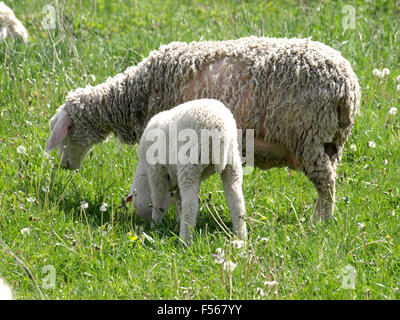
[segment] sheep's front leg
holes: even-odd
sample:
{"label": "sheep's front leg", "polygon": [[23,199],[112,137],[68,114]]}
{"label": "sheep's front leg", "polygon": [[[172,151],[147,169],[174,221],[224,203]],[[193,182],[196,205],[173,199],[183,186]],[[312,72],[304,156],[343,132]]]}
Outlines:
{"label": "sheep's front leg", "polygon": [[156,224],[160,223],[167,212],[169,208],[171,196],[170,197],[168,174],[163,168],[158,168],[156,167],[149,171],[149,181],[151,194],[152,214],[152,222]]}
{"label": "sheep's front leg", "polygon": [[175,215],[175,220],[177,224],[181,221],[180,220],[181,214],[180,215],[181,209],[181,198],[179,189],[175,191],[174,195],[174,199]]}
{"label": "sheep's front leg", "polygon": [[181,207],[182,209],[180,221],[180,238],[185,241],[185,243],[189,245],[191,242],[196,221],[199,209],[199,203],[198,196],[201,182],[200,175],[196,173],[196,169],[193,170],[195,171],[187,170],[181,173],[178,177],[179,188],[181,199]]}
{"label": "sheep's front leg", "polygon": [[239,161],[239,164],[227,165],[221,175],[224,189],[225,195],[230,212],[234,231],[240,239],[245,240],[247,237],[247,232],[246,223],[244,218],[246,213],[245,204],[242,188],[242,167]]}

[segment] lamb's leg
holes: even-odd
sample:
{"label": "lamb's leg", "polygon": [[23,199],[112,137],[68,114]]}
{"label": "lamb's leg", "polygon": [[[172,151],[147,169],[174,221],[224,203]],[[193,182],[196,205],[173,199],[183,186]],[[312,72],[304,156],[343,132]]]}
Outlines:
{"label": "lamb's leg", "polygon": [[335,193],[336,165],[332,164],[331,158],[329,156],[325,151],[323,146],[318,148],[312,149],[305,153],[307,156],[302,162],[306,175],[313,183],[317,190],[318,194],[315,211],[313,216],[313,220],[327,221],[333,214],[334,209]]}
{"label": "lamb's leg", "polygon": [[160,223],[167,212],[169,208],[171,196],[170,197],[168,175],[166,171],[161,168],[153,168],[149,173],[149,181],[151,193],[152,213],[152,221],[156,224]]}
{"label": "lamb's leg", "polygon": [[233,225],[233,229],[234,231],[240,239],[244,240],[247,238],[247,234],[246,223],[244,219],[246,214],[245,203],[242,188],[242,167],[240,163],[237,164],[227,165],[221,175],[226,199],[231,216]]}
{"label": "lamb's leg", "polygon": [[179,189],[174,193],[174,197],[175,215],[175,220],[177,224],[180,222],[181,203],[181,198]]}
{"label": "lamb's leg", "polygon": [[198,173],[196,166],[187,166],[191,168],[180,173],[178,173],[178,182],[181,200],[181,207],[182,209],[180,221],[180,238],[185,241],[185,243],[189,245],[191,241],[199,209],[199,201],[198,196],[200,188],[201,179]]}

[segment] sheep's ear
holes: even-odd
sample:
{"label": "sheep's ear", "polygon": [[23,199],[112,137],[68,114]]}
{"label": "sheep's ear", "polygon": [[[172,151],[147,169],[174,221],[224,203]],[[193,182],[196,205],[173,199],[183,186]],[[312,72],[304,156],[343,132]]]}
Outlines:
{"label": "sheep's ear", "polygon": [[65,113],[59,117],[54,125],[52,132],[49,139],[48,139],[45,152],[48,152],[55,148],[57,145],[61,143],[67,134],[68,132],[69,126],[71,125],[71,121],[67,114]]}

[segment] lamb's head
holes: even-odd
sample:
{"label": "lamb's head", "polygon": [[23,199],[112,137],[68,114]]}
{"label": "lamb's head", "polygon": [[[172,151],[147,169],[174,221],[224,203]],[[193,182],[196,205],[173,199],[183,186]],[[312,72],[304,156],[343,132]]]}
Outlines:
{"label": "lamb's head", "polygon": [[58,149],[58,155],[62,165],[71,170],[80,168],[82,160],[94,143],[91,142],[91,139],[86,139],[82,136],[82,132],[85,132],[84,128],[80,128],[79,124],[73,122],[62,106],[50,121],[50,128],[52,131],[46,146],[46,153],[57,147]]}
{"label": "lamb's head", "polygon": [[139,161],[135,172],[133,181],[130,187],[130,192],[128,196],[126,201],[133,201],[134,206],[136,211],[136,214],[146,221],[151,222],[152,213],[152,209],[150,205],[152,201],[151,198],[151,191],[146,171],[141,161]]}

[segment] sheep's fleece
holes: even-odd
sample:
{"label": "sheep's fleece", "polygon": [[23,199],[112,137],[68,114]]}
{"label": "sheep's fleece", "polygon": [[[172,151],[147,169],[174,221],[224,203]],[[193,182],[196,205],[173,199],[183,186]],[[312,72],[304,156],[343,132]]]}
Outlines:
{"label": "sheep's fleece", "polygon": [[[180,236],[186,243],[190,243],[199,207],[198,195],[201,181],[216,172],[220,172],[228,205],[232,218],[233,228],[239,238],[244,239],[247,233],[244,220],[245,212],[245,204],[242,189],[242,167],[237,138],[236,122],[231,112],[219,100],[207,99],[199,99],[182,104],[170,110],[158,113],[149,121],[140,140],[138,155],[139,159],[130,193],[127,198],[132,197],[138,215],[150,222],[160,223],[170,205],[171,193],[175,193],[182,208],[182,215],[180,219]],[[155,151],[154,146],[160,145],[161,140],[162,149]],[[191,130],[190,134],[191,138],[187,139],[187,129]],[[161,154],[166,155],[163,159],[157,157]],[[152,160],[154,154],[158,155]]]}
{"label": "sheep's fleece", "polygon": [[21,22],[17,19],[14,13],[4,2],[0,2],[0,40],[4,39],[10,36],[13,39],[18,37],[22,39],[25,43],[28,39],[28,34],[25,28]]}
{"label": "sheep's fleece", "polygon": [[111,131],[127,144],[137,142],[150,118],[159,112],[194,99],[207,98],[219,100],[231,110],[236,120],[238,129],[255,129],[255,166],[262,168],[287,166],[303,171],[314,184],[318,192],[316,211],[323,221],[332,215],[334,205],[336,168],[341,158],[343,146],[349,136],[360,105],[360,89],[357,78],[347,60],[337,51],[319,42],[303,39],[247,37],[235,40],[194,42],[190,43],[175,42],[162,46],[137,65],[95,87],[90,86],[72,91],[50,122],[51,134],[47,146],[48,151],[58,146],[62,164],[70,168],[78,168],[83,157],[93,144],[103,141]]}

